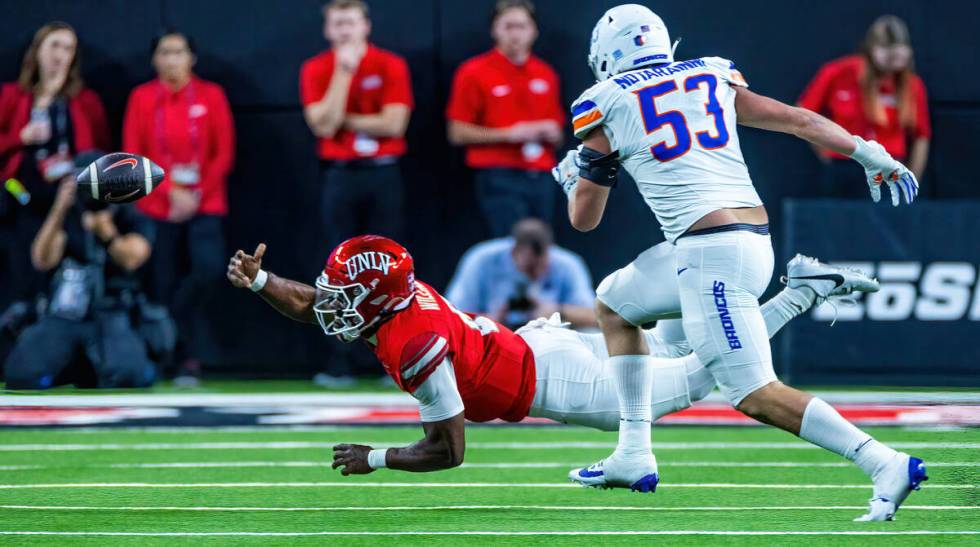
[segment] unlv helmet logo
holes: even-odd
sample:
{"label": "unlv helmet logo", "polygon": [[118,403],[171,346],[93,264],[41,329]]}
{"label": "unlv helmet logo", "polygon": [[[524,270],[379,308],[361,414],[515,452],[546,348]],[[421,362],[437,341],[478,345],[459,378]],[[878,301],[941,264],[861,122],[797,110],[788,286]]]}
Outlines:
{"label": "unlv helmet logo", "polygon": [[370,251],[355,254],[346,261],[346,270],[348,278],[352,281],[356,279],[358,275],[367,270],[373,270],[381,272],[384,276],[388,274],[392,263],[392,257],[382,252]]}

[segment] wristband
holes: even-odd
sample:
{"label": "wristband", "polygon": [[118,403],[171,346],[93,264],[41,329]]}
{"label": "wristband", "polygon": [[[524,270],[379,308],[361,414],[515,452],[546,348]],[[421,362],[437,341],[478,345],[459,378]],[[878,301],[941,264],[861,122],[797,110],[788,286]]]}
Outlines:
{"label": "wristband", "polygon": [[252,292],[258,292],[262,290],[267,282],[268,278],[268,273],[264,270],[260,269],[256,275],[254,280],[249,287]]}
{"label": "wristband", "polygon": [[604,155],[602,153],[588,147],[583,147],[578,154],[578,158],[579,176],[599,185],[609,187],[615,187],[617,182],[617,175],[619,168],[619,151],[614,151]]}
{"label": "wristband", "polygon": [[367,460],[368,465],[373,469],[386,468],[386,456],[389,449],[373,449],[368,453]]}

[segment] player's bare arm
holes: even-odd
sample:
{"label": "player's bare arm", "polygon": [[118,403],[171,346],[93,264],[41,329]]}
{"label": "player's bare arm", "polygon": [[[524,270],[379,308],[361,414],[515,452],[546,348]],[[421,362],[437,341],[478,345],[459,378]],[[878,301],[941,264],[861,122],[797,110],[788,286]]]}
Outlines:
{"label": "player's bare arm", "polygon": [[332,469],[341,468],[341,475],[366,474],[381,466],[408,472],[428,472],[448,469],[459,466],[463,461],[465,446],[464,419],[463,413],[442,421],[421,423],[426,434],[424,438],[407,447],[391,448],[377,454],[384,457],[384,461],[370,462],[372,446],[340,444],[334,447]]}
{"label": "player's bare arm", "polygon": [[[315,299],[315,291],[314,287],[269,273],[261,269],[262,258],[267,246],[262,243],[257,246],[252,256],[239,249],[230,260],[226,275],[233,286],[240,288],[252,288],[264,300],[283,315],[297,321],[307,323],[317,323],[313,310]],[[261,283],[262,287],[254,287],[257,280]],[[260,275],[266,279],[258,279]]]}
{"label": "player's bare arm", "polygon": [[[600,126],[586,135],[581,150],[577,152],[578,158],[579,174],[574,192],[569,194],[568,213],[571,224],[578,230],[585,232],[595,229],[601,221],[612,184],[607,177],[611,166],[613,170],[613,181],[618,161],[612,153],[611,144]],[[583,173],[591,173],[588,177]]]}
{"label": "player's bare arm", "polygon": [[885,183],[891,192],[893,205],[897,206],[901,200],[910,205],[918,194],[918,183],[914,174],[902,164],[892,158],[877,142],[864,140],[850,134],[836,123],[817,113],[798,107],[791,106],[770,98],[754,93],[743,87],[736,87],[735,103],[738,123],[746,126],[792,134],[810,143],[850,157],[862,165],[865,169],[873,200],[877,202],[880,198],[880,184]]}

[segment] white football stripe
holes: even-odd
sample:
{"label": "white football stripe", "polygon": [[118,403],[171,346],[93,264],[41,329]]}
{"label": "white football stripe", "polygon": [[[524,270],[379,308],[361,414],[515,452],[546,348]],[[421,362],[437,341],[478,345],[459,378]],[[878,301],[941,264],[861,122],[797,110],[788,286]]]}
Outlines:
{"label": "white football stripe", "polygon": [[96,167],[96,162],[92,162],[89,166],[90,182],[90,191],[92,195],[93,199],[99,200],[100,196],[98,190],[99,181],[98,176],[98,171]]}
{"label": "white football stripe", "polygon": [[[405,488],[583,488],[579,485],[567,482],[559,483],[499,483],[477,482],[472,483],[456,482],[365,482],[353,481],[333,482],[246,482],[212,483],[147,483],[143,482],[93,483],[0,484],[1,490],[30,489],[142,488],[329,488],[333,487],[348,488],[354,487]],[[871,484],[769,484],[747,483],[671,483],[661,485],[666,488],[716,488],[749,489],[871,489]],[[976,489],[977,485],[967,484],[929,484],[928,489]]]}
{"label": "white football stripe", "polygon": [[349,531],[279,532],[119,532],[97,531],[0,531],[0,535],[25,536],[101,536],[134,537],[298,537],[323,536],[578,536],[825,536],[829,535],[858,536],[880,536],[979,535],[980,531],[940,531],[920,530],[898,531],[711,531],[689,530],[657,530],[653,531]]}
{"label": "white football stripe", "polygon": [[411,378],[427,365],[438,357],[445,350],[447,343],[445,339],[440,336],[436,340],[430,349],[411,366],[408,370],[402,371],[401,375],[403,379],[407,380]]}
{"label": "white football stripe", "polygon": [[[66,511],[131,511],[135,512],[148,511],[223,512],[346,512],[421,511],[520,510],[559,511],[622,511],[667,512],[778,511],[787,510],[866,510],[867,506],[687,506],[670,507],[650,506],[587,506],[565,505],[479,505],[415,506],[369,506],[313,507],[247,507],[175,506],[55,506],[33,505],[0,505],[0,509],[19,510]],[[949,511],[980,510],[980,506],[949,506],[945,505],[925,506],[903,505],[901,510]]]}
{"label": "white football stripe", "polygon": [[152,173],[150,160],[146,157],[143,157],[142,160],[143,164],[144,178],[144,187],[145,195],[149,195],[153,188]]}
{"label": "white football stripe", "polygon": [[[332,465],[327,461],[234,461],[232,462],[180,462],[88,464],[77,465],[70,463],[62,466],[48,465],[0,465],[0,471],[46,470],[51,469],[74,468],[98,469],[102,468],[125,469],[220,468],[326,468]],[[848,462],[738,462],[716,461],[680,461],[678,462],[661,462],[659,466],[670,468],[678,467],[705,468],[848,468],[854,465]],[[499,462],[465,463],[459,467],[464,469],[560,469],[586,466],[588,462]],[[951,467],[980,467],[980,462],[928,462],[928,468]]]}
{"label": "white football stripe", "polygon": [[[44,444],[40,443],[0,445],[0,452],[33,451],[85,451],[118,450],[200,450],[212,449],[227,450],[252,449],[300,449],[331,448],[340,442],[291,441],[268,441],[264,442],[204,442],[182,443],[101,443],[94,444],[70,443]],[[816,446],[803,442],[735,442],[652,442],[652,450],[689,450],[696,449],[711,450],[715,449],[752,450],[768,449],[781,450],[800,450],[820,449]],[[467,448],[480,449],[528,450],[549,449],[611,449],[616,447],[616,443],[606,442],[573,442],[556,441],[552,442],[479,442],[467,443]],[[897,449],[980,449],[980,442],[888,442],[889,447]],[[379,448],[394,446],[390,440],[380,441],[344,439],[344,443],[369,445]]]}

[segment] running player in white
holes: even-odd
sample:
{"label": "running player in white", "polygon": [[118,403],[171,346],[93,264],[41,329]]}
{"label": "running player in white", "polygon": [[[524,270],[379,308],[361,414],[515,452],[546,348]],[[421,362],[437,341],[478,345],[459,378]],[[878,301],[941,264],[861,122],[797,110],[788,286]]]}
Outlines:
{"label": "running player in white", "polygon": [[[639,324],[681,314],[686,337],[731,404],[747,415],[790,432],[853,461],[872,478],[875,490],[868,513],[859,520],[889,520],[907,495],[926,478],[923,461],[892,450],[851,425],[824,401],[780,383],[774,374],[765,323],[758,300],[772,278],[773,260],[767,213],[754,188],[740,150],[736,124],[787,133],[855,159],[865,167],[873,200],[878,202],[882,182],[891,190],[893,205],[913,202],[919,187],[913,175],[878,144],[853,136],[823,116],[752,93],[733,62],[713,56],[675,63],[667,29],[660,17],[641,5],[622,5],[605,12],[593,31],[589,63],[599,82],[573,103],[573,126],[584,145],[570,153],[554,171],[569,199],[568,214],[574,227],[587,232],[599,224],[620,164],[630,174],[661,225],[667,241],[641,255],[634,263],[611,275],[599,286],[597,310],[610,355],[610,365],[620,399],[620,441],[612,455],[591,467],[569,473],[572,480],[591,486],[625,486],[649,492],[658,480],[656,461],[650,452],[650,377],[659,360],[650,355]],[[787,273],[790,288],[806,280],[821,297],[846,280],[845,274],[814,261],[798,260]],[[666,260],[676,265],[665,278],[650,275],[649,263]]]}

